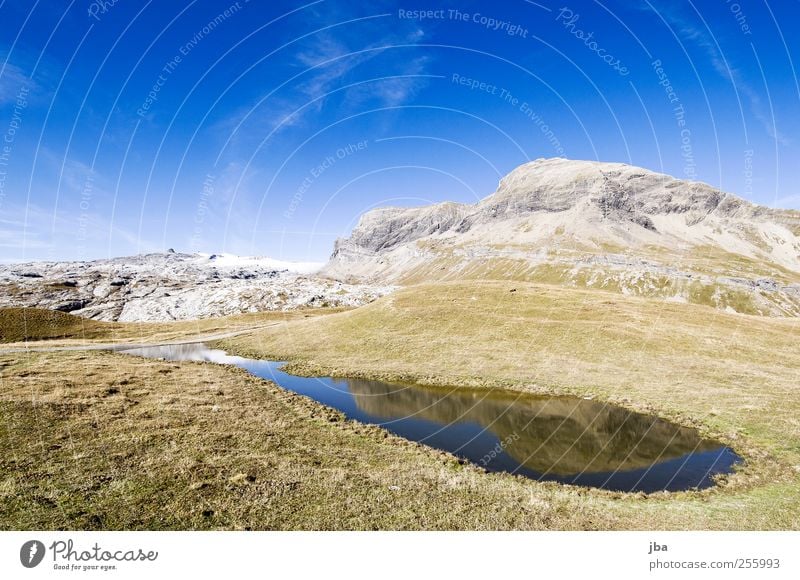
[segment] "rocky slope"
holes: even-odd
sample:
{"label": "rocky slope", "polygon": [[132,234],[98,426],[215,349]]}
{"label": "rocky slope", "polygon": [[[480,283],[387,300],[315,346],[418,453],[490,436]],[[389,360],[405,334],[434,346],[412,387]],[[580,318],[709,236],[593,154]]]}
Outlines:
{"label": "rocky slope", "polygon": [[445,203],[416,208],[382,208],[365,213],[349,238],[337,240],[334,253],[322,273],[332,279],[354,282],[410,284],[422,281],[481,278],[536,281],[609,290],[622,293],[703,304],[743,313],[782,316],[800,316],[800,212],[761,207],[702,183],[685,181],[626,164],[577,161],[558,158],[537,160],[521,166],[502,179],[496,192],[474,205]]}
{"label": "rocky slope", "polygon": [[388,292],[392,288],[347,284],[313,276],[319,265],[288,263],[262,258],[245,258],[228,255],[185,254],[169,252],[86,262],[41,262],[0,266],[0,307],[39,307],[63,311],[93,319],[109,321],[162,321],[201,318],[265,310],[284,310],[306,307],[362,305]]}

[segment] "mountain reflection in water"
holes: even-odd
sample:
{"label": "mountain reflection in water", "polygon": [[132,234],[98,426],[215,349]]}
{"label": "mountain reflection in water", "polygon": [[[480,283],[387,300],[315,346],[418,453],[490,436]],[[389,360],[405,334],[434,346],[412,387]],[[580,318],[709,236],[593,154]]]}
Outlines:
{"label": "mountain reflection in water", "polygon": [[545,397],[500,390],[445,389],[387,383],[375,380],[293,376],[280,370],[281,363],[235,357],[198,343],[123,350],[127,354],[174,360],[194,360],[236,365],[292,391],[305,395],[341,411],[350,418],[381,426],[398,435],[454,454],[493,471],[504,471],[542,480],[549,480],[620,491],[674,491],[713,486],[713,475],[729,472],[740,459],[733,451],[717,442],[702,439],[696,430],[679,426],[656,417],[632,412],[617,406],[571,397]]}

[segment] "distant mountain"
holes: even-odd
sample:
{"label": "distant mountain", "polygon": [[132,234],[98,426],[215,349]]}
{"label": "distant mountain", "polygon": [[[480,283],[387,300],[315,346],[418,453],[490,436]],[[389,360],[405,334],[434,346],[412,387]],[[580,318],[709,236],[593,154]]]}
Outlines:
{"label": "distant mountain", "polygon": [[0,307],[38,307],[63,311],[89,318],[108,321],[160,321],[211,317],[265,310],[284,310],[305,307],[361,305],[387,293],[391,289],[346,284],[313,276],[322,264],[285,262],[262,257],[244,257],[227,254],[191,254],[168,252],[85,262],[40,262],[21,264],[0,265]]}
{"label": "distant mountain", "polygon": [[474,205],[446,203],[414,208],[380,208],[364,214],[349,238],[337,240],[331,259],[321,274],[341,281],[408,284],[441,280],[485,278],[534,281],[608,290],[625,294],[704,304],[736,312],[778,316],[800,316],[800,212],[761,207],[702,183],[686,181],[625,164],[555,159],[541,159],[522,165],[501,180],[497,191]]}

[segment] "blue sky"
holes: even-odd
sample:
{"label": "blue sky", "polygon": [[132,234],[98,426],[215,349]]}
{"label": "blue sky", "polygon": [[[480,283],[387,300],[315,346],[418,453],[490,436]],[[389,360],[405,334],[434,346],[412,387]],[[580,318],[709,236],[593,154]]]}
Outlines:
{"label": "blue sky", "polygon": [[710,183],[764,205],[800,208],[799,145],[800,105],[800,4],[796,1],[628,1],[376,2],[112,1],[0,0],[0,261],[101,258],[167,249],[261,255],[293,260],[326,260],[337,236],[347,235],[363,211],[382,205],[416,205],[447,200],[473,202],[493,192],[500,177],[527,160],[555,156],[625,162]]}

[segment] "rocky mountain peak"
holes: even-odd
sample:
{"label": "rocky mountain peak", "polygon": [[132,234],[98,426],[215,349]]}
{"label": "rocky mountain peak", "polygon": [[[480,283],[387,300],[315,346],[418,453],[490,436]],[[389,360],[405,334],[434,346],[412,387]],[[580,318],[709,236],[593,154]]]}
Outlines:
{"label": "rocky mountain peak", "polygon": [[[444,203],[412,208],[381,208],[364,214],[350,237],[337,240],[334,253],[322,273],[335,279],[411,283],[445,279],[499,277],[618,288],[625,293],[654,294],[676,300],[694,300],[750,312],[800,312],[800,212],[764,208],[700,182],[680,180],[668,175],[624,164],[556,158],[535,160],[518,167],[501,179],[495,192],[474,204]],[[768,300],[758,294],[766,288],[778,288]]]}
{"label": "rocky mountain peak", "polygon": [[625,164],[552,158],[535,160],[518,167],[501,180],[497,191],[480,204],[483,210],[493,216],[504,216],[541,211],[554,212],[565,211],[583,204],[598,207],[604,218],[615,218],[622,221],[631,221],[649,229],[653,229],[653,222],[647,216],[658,214],[686,214],[688,223],[696,223],[712,212],[720,210],[728,216],[744,208],[749,210],[753,207],[745,201],[703,183],[680,180],[668,175]]}
{"label": "rocky mountain peak", "polygon": [[753,215],[756,207],[735,196],[724,193],[704,183],[684,181],[645,169],[624,164],[551,158],[536,160],[519,166],[501,180],[495,192],[474,205],[446,202],[423,207],[401,208],[393,207],[376,209],[364,214],[349,238],[337,241],[333,257],[347,253],[380,252],[425,237],[450,231],[463,234],[480,225],[522,218],[539,213],[556,213],[574,210],[612,224],[632,223],[651,231],[658,231],[653,216],[680,214],[689,226],[698,223],[714,211],[723,216]]}

